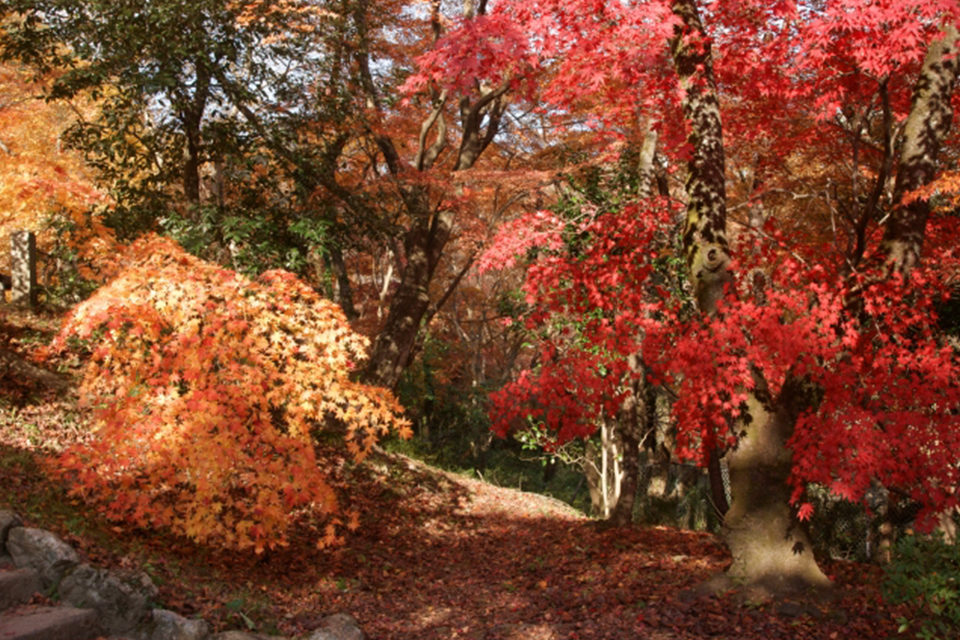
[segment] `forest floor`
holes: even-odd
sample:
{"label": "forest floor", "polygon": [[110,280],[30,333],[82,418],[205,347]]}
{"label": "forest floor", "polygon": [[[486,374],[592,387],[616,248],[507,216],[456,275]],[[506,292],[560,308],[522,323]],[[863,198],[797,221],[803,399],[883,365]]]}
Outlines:
{"label": "forest floor", "polygon": [[[371,640],[410,639],[538,640],[648,638],[654,640],[706,638],[769,639],[830,639],[886,638],[896,636],[896,619],[910,612],[885,605],[879,595],[880,570],[873,566],[836,561],[824,567],[837,586],[831,599],[813,602],[745,600],[732,593],[697,597],[694,588],[725,568],[730,559],[715,535],[658,527],[608,528],[554,499],[500,487],[442,471],[401,455],[378,452],[361,464],[350,463],[332,449],[324,455],[334,484],[341,489],[345,507],[359,511],[360,525],[339,548],[318,551],[306,531],[293,537],[289,547],[261,555],[217,552],[160,532],[128,529],[100,518],[44,472],[44,457],[85,433],[71,392],[15,382],[0,375],[0,482],[0,507],[16,510],[29,525],[55,530],[91,561],[105,567],[141,568],[159,585],[157,605],[209,620],[219,630],[231,628],[294,635],[315,628],[324,616],[340,612],[352,613]],[[20,322],[9,347],[16,350],[50,330],[48,324]]]}

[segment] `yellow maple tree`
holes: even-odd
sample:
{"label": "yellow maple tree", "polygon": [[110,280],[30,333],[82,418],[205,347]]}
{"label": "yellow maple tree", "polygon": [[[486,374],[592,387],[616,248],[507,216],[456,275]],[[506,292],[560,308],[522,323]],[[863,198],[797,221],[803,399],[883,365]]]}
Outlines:
{"label": "yellow maple tree", "polygon": [[255,281],[189,255],[173,241],[150,234],[134,243],[124,255],[120,275],[72,310],[50,348],[57,352],[83,345],[90,351],[80,389],[81,400],[90,410],[96,426],[92,440],[67,450],[58,460],[58,471],[73,479],[74,493],[100,506],[107,516],[136,525],[167,527],[204,544],[259,552],[286,544],[289,528],[298,521],[316,526],[320,545],[332,543],[337,531],[328,526],[340,509],[315,455],[314,436],[326,430],[343,431],[346,446],[356,460],[364,457],[380,437],[393,430],[406,437],[411,433],[400,407],[390,391],[354,382],[349,374],[364,359],[368,340],[351,330],[340,308],[285,271],[269,271]]}

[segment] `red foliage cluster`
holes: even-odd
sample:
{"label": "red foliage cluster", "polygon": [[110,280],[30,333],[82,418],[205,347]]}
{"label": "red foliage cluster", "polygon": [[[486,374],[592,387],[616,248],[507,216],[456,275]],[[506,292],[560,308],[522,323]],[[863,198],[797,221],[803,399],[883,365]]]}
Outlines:
{"label": "red foliage cluster", "polygon": [[[642,334],[652,325],[655,308],[664,309],[647,294],[654,285],[650,280],[657,256],[654,239],[671,225],[677,211],[665,200],[654,200],[596,216],[565,231],[563,222],[555,217],[552,237],[559,242],[564,233],[576,235],[577,249],[569,251],[555,242],[540,248],[537,258],[528,264],[523,288],[530,311],[524,321],[530,330],[546,327],[539,345],[539,366],[536,371],[523,371],[518,379],[493,395],[493,429],[502,436],[519,421],[542,423],[560,443],[592,433],[601,415],[614,413],[622,400],[621,384],[627,368],[626,355],[638,351]],[[513,248],[525,249],[528,233],[517,233],[511,226],[499,234],[482,260],[483,264]],[[546,236],[548,216],[538,216],[536,237]]]}
{"label": "red foliage cluster", "polygon": [[[945,297],[944,278],[956,272],[957,224],[953,218],[939,220],[931,232],[933,258],[903,281],[895,277],[846,279],[830,268],[810,265],[782,250],[781,242],[773,239],[742,253],[751,257],[739,267],[748,275],[722,304],[716,319],[683,312],[683,301],[656,284],[652,238],[670,217],[664,202],[654,202],[599,216],[580,229],[579,243],[562,252],[542,252],[527,268],[524,288],[529,306],[527,328],[539,330],[539,363],[493,396],[492,414],[498,434],[529,421],[547,428],[557,443],[592,434],[602,415],[615,415],[623,396],[627,354],[641,351],[653,382],[666,384],[676,393],[677,454],[705,463],[710,450],[734,444],[736,419],[746,410],[747,395],[761,378],[770,397],[780,394],[787,379],[802,380],[817,398],[799,420],[792,439],[794,500],[800,503],[807,482],[821,483],[846,500],[860,500],[873,480],[908,491],[931,515],[958,504],[952,488],[960,481],[955,456],[960,447],[960,360],[937,326],[937,306]],[[863,312],[850,311],[855,298]]]}
{"label": "red foliage cluster", "polygon": [[[816,216],[835,216],[831,196],[861,206],[855,199],[876,178],[878,200],[895,167],[878,172],[884,150],[859,140],[879,127],[877,113],[894,123],[907,115],[918,71],[930,44],[943,36],[940,26],[958,20],[960,2],[838,0],[820,4],[752,1],[699,3],[708,38],[683,44],[710,47],[710,63],[720,98],[724,133],[743,173],[743,202],[770,205],[765,213],[802,227],[789,248],[781,241],[745,248],[740,282],[721,305],[718,318],[704,319],[686,312],[686,302],[658,288],[651,240],[669,217],[666,204],[647,203],[594,217],[584,226],[557,224],[551,236],[548,217],[525,219],[531,230],[502,236],[487,258],[509,264],[504,255],[513,247],[530,255],[530,238],[565,239],[565,251],[549,245],[527,267],[528,326],[540,332],[538,364],[493,398],[496,429],[502,433],[521,420],[543,424],[559,442],[590,433],[600,414],[616,412],[625,386],[626,354],[640,350],[654,380],[675,390],[679,454],[702,460],[707,451],[736,441],[735,425],[749,394],[776,397],[790,378],[815,389],[812,407],[797,423],[793,438],[795,500],[800,500],[805,482],[821,482],[846,498],[859,498],[872,479],[910,492],[932,511],[955,505],[957,432],[960,397],[956,351],[937,328],[936,309],[954,265],[955,218],[927,229],[928,265],[915,270],[906,281],[878,277],[856,261],[877,252],[877,211],[849,225],[858,228],[856,256],[840,271],[841,235],[856,235]],[[686,161],[695,145],[686,143],[690,125],[680,105],[685,89],[677,80],[667,43],[683,36],[675,10],[686,5],[666,0],[640,3],[541,0],[497,2],[483,21],[467,21],[420,59],[422,70],[409,81],[408,89],[433,85],[454,89],[462,68],[479,77],[520,83],[535,77],[539,111],[561,118],[572,116],[610,135],[628,138],[636,121],[659,134],[659,149],[671,160]],[[809,209],[797,214],[794,203],[778,201],[776,191],[825,203],[831,213]],[[817,195],[837,188],[831,173],[852,162],[851,194]],[[838,130],[854,138],[852,159]]]}

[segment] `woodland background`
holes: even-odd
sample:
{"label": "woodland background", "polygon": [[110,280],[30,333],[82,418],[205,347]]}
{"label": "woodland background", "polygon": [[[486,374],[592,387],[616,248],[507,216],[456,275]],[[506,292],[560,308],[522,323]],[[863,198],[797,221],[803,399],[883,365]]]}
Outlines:
{"label": "woodland background", "polygon": [[[906,0],[801,2],[372,0],[7,0],[0,15],[0,247],[13,230],[38,232],[42,307],[34,314],[3,310],[4,465],[18,496],[55,521],[84,508],[124,554],[135,537],[169,536],[228,575],[243,568],[216,554],[241,550],[247,563],[283,563],[303,582],[334,580],[319,601],[375,610],[394,562],[399,576],[416,569],[373,550],[396,534],[395,553],[423,543],[421,525],[471,544],[468,503],[489,491],[432,471],[412,480],[404,455],[491,483],[554,496],[615,527],[579,535],[663,551],[677,543],[685,579],[598,576],[614,566],[572,545],[559,522],[481,522],[471,536],[495,536],[514,566],[534,566],[521,531],[533,525],[599,586],[551,588],[556,567],[532,569],[521,589],[545,596],[550,611],[603,611],[603,623],[588,633],[559,613],[530,627],[539,599],[517,606],[518,620],[480,623],[486,633],[617,635],[655,626],[672,638],[725,633],[732,627],[804,628],[810,637],[904,631],[950,636],[960,620],[956,526],[960,405],[957,293],[958,148],[955,127],[959,3]],[[295,581],[270,577],[270,592],[288,618],[264,611],[268,625],[304,628],[302,603],[277,594]],[[690,614],[673,598],[637,598],[641,583],[680,593],[722,570]],[[386,638],[411,620],[391,606],[370,616]],[[355,577],[336,582],[346,554],[365,556]],[[881,570],[842,562],[888,562],[885,601],[875,586]],[[244,604],[219,609],[222,623],[252,619]],[[441,638],[469,623],[447,621],[421,627]],[[406,509],[395,527],[376,518],[396,501]],[[517,587],[506,563],[493,579],[511,594]],[[209,615],[223,593],[192,595]],[[783,603],[804,602],[797,619],[782,623]],[[353,579],[376,585],[372,594],[352,592]],[[818,600],[841,585],[843,604]],[[90,530],[72,532],[95,555]],[[656,525],[708,531],[716,537],[676,532]],[[464,584],[484,583],[472,567]]]}

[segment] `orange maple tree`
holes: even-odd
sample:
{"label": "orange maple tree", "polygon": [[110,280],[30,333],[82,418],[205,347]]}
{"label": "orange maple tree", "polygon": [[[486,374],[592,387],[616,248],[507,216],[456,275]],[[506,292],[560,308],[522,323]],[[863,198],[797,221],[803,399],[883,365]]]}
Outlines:
{"label": "orange maple tree", "polygon": [[91,441],[70,447],[58,459],[57,471],[73,479],[73,493],[99,505],[108,517],[140,526],[167,527],[199,542],[227,548],[261,551],[286,544],[291,525],[299,521],[320,530],[318,546],[337,541],[337,499],[318,464],[313,437],[323,429],[344,429],[347,448],[357,460],[365,456],[380,436],[392,430],[409,436],[409,426],[390,391],[350,381],[349,374],[365,357],[366,339],[351,330],[341,309],[285,271],[269,271],[254,281],[186,254],[173,240],[148,235],[130,246],[120,275],[69,314],[50,348],[56,352],[82,345],[90,349],[79,394],[97,424]]}
{"label": "orange maple tree", "polygon": [[[115,243],[113,235],[91,212],[95,206],[107,204],[107,196],[94,187],[91,172],[79,153],[66,147],[61,137],[76,117],[68,105],[49,103],[40,98],[43,83],[32,78],[28,70],[12,64],[0,65],[0,171],[0,257],[0,269],[7,270],[10,233],[19,230],[37,231],[39,250],[49,253],[57,241],[63,242],[78,254],[80,275],[93,279],[109,265]],[[53,215],[60,215],[64,234],[59,240],[50,223]],[[93,105],[81,104],[78,109],[92,109]]]}

